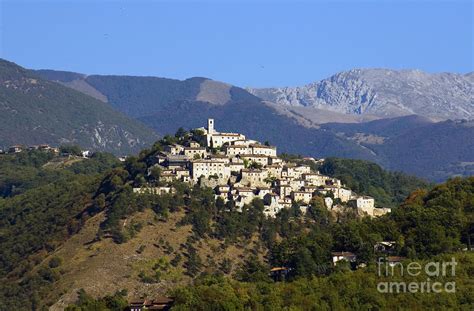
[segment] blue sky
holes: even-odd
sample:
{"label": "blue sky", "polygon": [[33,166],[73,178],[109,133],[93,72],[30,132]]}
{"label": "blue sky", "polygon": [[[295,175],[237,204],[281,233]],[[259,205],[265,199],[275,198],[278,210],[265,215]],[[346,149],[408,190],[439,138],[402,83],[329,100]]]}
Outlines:
{"label": "blue sky", "polygon": [[300,85],[327,77],[337,72],[354,68],[381,67],[399,69],[419,69],[431,72],[454,72],[465,73],[473,70],[473,6],[472,1],[224,1],[49,1],[1,0],[0,57],[13,61],[25,67],[37,69],[42,68],[75,71],[90,74],[117,74],[158,76],[182,79],[195,76],[201,76],[228,82],[240,86],[289,86]]}

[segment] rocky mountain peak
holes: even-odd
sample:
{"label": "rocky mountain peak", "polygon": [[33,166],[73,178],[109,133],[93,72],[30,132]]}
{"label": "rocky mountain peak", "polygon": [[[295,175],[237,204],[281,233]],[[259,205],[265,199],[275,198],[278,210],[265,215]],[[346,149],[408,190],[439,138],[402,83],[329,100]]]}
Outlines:
{"label": "rocky mountain peak", "polygon": [[451,73],[442,73],[432,74],[417,70],[360,69],[354,69],[336,74],[326,79],[298,87],[268,88],[260,89],[250,88],[246,89],[253,94],[265,100],[281,105],[312,107],[318,109],[323,109],[346,114],[368,114],[380,117],[391,117],[415,114],[425,116],[435,120],[458,119],[474,119],[473,73],[464,75]]}

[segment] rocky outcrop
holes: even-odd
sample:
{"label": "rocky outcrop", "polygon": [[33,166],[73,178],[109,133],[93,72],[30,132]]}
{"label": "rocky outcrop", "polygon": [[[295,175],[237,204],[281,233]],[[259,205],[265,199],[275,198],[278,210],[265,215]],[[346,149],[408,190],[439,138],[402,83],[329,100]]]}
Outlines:
{"label": "rocky outcrop", "polygon": [[268,88],[263,89],[247,88],[251,93],[263,99],[283,106],[311,107],[341,113],[355,115],[372,115],[384,118],[415,114],[424,116],[435,120],[458,119],[474,119],[473,73],[464,75],[449,73],[431,74],[416,70],[356,69],[337,74],[329,78],[300,87]]}

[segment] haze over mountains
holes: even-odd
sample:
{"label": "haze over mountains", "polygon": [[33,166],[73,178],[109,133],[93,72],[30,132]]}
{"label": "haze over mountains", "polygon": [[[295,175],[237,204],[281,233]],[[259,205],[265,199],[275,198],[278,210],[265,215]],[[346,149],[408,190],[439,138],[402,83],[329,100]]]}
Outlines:
{"label": "haze over mountains", "polygon": [[[471,119],[474,114],[474,104],[472,91],[473,75],[445,74],[433,75],[415,71],[374,70],[355,70],[338,74],[331,78],[302,88],[266,89],[244,89],[220,82],[204,78],[192,78],[182,81],[173,79],[150,77],[91,75],[49,70],[35,71],[31,73],[63,85],[85,94],[88,101],[111,107],[133,119],[140,121],[161,135],[173,133],[180,127],[193,128],[205,125],[207,117],[214,117],[218,130],[241,132],[251,137],[277,145],[280,151],[318,157],[332,156],[363,159],[374,161],[389,169],[402,171],[438,181],[454,175],[474,175],[474,121],[450,121],[446,119]],[[153,133],[145,132],[145,136],[154,139]]]}

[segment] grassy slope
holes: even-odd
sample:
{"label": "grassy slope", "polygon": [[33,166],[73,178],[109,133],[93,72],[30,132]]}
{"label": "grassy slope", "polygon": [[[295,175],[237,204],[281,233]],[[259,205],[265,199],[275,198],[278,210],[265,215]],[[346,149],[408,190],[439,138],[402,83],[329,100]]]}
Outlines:
{"label": "grassy slope", "polygon": [[[154,296],[160,294],[164,295],[167,290],[190,282],[191,278],[184,274],[185,250],[180,247],[192,233],[190,225],[176,227],[177,222],[182,218],[183,213],[172,213],[166,222],[155,220],[153,211],[146,210],[129,217],[126,221],[142,221],[146,224],[136,237],[123,244],[116,244],[110,239],[105,239],[91,243],[96,236],[99,225],[103,218],[103,213],[99,214],[90,219],[82,230],[66,242],[62,247],[45,259],[45,263],[55,256],[66,259],[61,267],[64,273],[51,294],[52,301],[57,301],[50,310],[60,310],[77,299],[77,290],[82,288],[96,298],[123,289],[128,289],[128,298],[136,298],[143,295]],[[253,243],[246,244],[242,247],[230,246],[223,250],[221,246],[223,242],[212,239],[205,239],[198,243],[197,251],[204,265],[203,272],[208,267],[214,267],[225,258],[231,259],[235,268],[246,256]],[[160,258],[164,258],[168,261],[172,260],[178,252],[182,255],[182,260],[176,268],[172,267],[162,274],[162,283],[146,284],[141,281],[138,275],[141,271],[149,272],[152,265]],[[160,243],[160,238],[170,243],[174,250],[173,254],[166,254],[164,247]],[[137,252],[141,245],[145,247],[142,253]]]}

